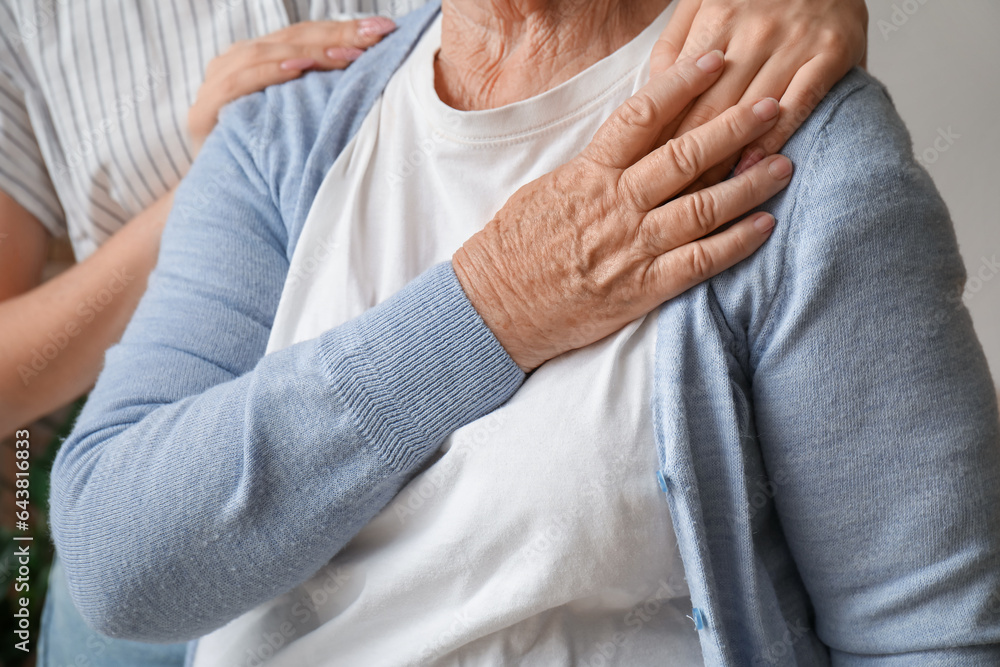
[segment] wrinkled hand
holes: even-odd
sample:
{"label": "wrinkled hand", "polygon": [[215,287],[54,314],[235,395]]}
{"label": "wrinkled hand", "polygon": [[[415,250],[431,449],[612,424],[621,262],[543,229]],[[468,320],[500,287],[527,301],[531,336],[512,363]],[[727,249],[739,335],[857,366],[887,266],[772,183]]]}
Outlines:
{"label": "wrinkled hand", "polygon": [[865,64],[868,16],[865,0],[678,0],[679,4],[667,27],[654,48],[651,63],[652,74],[663,72],[679,58],[718,48],[726,53],[727,68],[720,81],[699,99],[681,119],[667,127],[662,140],[684,133],[713,119],[735,104],[770,97],[781,100],[781,118],[775,127],[741,151],[736,151],[694,186],[698,187],[722,180],[743,153],[736,171],[742,171],[764,157],[778,152],[829,91],[853,66]]}
{"label": "wrinkled hand", "polygon": [[367,49],[380,41],[382,37],[395,29],[394,22],[384,16],[345,21],[302,22],[259,38],[237,42],[210,63],[195,103],[189,111],[188,123],[196,153],[214,127],[221,109],[235,99],[296,78],[309,70],[344,69]]}
{"label": "wrinkled hand", "polygon": [[722,53],[714,51],[697,61],[687,58],[650,82],[612,114],[583,152],[571,161],[517,191],[484,229],[469,239],[453,257],[453,268],[469,299],[515,362],[527,372],[559,354],[600,340],[682,292],[748,257],[766,240],[775,221],[769,214],[760,213],[711,236],[706,236],[775,195],[790,182],[792,165],[784,156],[773,156],[725,183],[672,199],[708,168],[773,128],[777,121],[778,103],[771,99],[732,108],[718,118],[657,148],[656,143],[664,127],[719,78],[723,63]]}

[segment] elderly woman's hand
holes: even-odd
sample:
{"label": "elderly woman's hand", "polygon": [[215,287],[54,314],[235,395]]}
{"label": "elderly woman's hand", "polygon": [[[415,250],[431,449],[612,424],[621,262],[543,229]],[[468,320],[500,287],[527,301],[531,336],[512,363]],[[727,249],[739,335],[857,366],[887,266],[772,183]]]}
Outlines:
{"label": "elderly woman's hand", "polygon": [[624,104],[602,126],[589,146],[574,160],[518,190],[483,230],[472,237],[453,257],[454,270],[473,305],[516,363],[527,372],[561,353],[593,343],[695,285],[748,257],[767,239],[774,222],[768,213],[757,214],[713,235],[713,231],[769,199],[789,183],[793,167],[786,157],[776,156],[719,185],[678,197],[702,172],[776,126],[779,109],[773,98],[731,108],[718,118],[653,150],[664,128],[717,79],[724,63],[721,52],[713,52],[696,61],[688,58],[651,81]]}
{"label": "elderly woman's hand", "polygon": [[189,111],[188,124],[196,154],[216,123],[219,111],[228,103],[238,98],[296,78],[310,70],[344,69],[368,48],[374,45],[396,28],[394,22],[389,18],[376,16],[360,20],[301,22],[260,38],[236,42],[227,51],[210,62],[195,103]]}
{"label": "elderly woman's hand", "polygon": [[[665,71],[679,58],[716,49],[726,51],[727,67],[724,76],[667,130],[666,137],[682,134],[713,119],[735,104],[770,97],[780,100],[782,110],[780,122],[770,131],[742,150],[743,158],[737,168],[738,172],[780,149],[816,107],[829,90],[855,65],[865,65],[868,16],[865,0],[679,0],[678,7],[653,51],[651,70],[653,74]],[[721,166],[709,172],[695,187],[720,181],[736,162],[743,147],[739,147]]]}

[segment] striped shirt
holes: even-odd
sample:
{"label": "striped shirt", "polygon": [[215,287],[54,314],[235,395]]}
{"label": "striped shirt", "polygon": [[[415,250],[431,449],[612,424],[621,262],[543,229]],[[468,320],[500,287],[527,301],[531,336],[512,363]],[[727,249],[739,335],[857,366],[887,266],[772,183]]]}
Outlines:
{"label": "striped shirt", "polygon": [[186,114],[195,100],[209,62],[235,42],[265,35],[300,21],[382,14],[395,18],[425,3],[421,0],[0,0],[0,188],[26,208],[54,235],[68,234],[78,259],[87,257],[119,228],[174,187],[191,166],[192,150]]}

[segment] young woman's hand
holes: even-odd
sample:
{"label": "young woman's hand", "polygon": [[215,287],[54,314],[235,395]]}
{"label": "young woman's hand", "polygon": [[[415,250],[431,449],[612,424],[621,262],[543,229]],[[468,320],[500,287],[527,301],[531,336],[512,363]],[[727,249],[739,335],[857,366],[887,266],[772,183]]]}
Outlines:
{"label": "young woman's hand", "polygon": [[341,21],[301,22],[263,37],[237,42],[210,63],[195,103],[189,111],[188,124],[196,153],[214,127],[221,108],[235,99],[296,78],[309,70],[343,69],[396,28],[394,22],[386,17],[372,17],[358,20]]}
{"label": "young woman's hand", "polygon": [[[662,140],[684,133],[713,119],[732,106],[768,97],[779,99],[782,111],[778,124],[743,150],[737,171],[742,171],[764,157],[778,152],[829,91],[853,66],[865,64],[868,16],[865,0],[678,0],[678,7],[653,51],[651,69],[653,74],[665,71],[679,58],[718,48],[726,53],[727,68],[720,81],[698,99],[688,111],[667,127]],[[694,185],[698,187],[721,180],[736,163],[741,151],[736,152]]]}
{"label": "young woman's hand", "polygon": [[488,225],[465,243],[452,259],[455,272],[471,302],[515,362],[526,372],[562,353],[597,341],[697,284],[745,259],[765,242],[775,221],[768,213],[754,215],[717,234],[712,232],[776,195],[791,180],[792,166],[787,157],[774,156],[722,184],[677,197],[708,168],[774,128],[778,118],[778,101],[766,99],[728,109],[721,116],[656,148],[662,129],[717,80],[724,63],[721,52],[713,52],[698,60],[686,59],[653,80],[612,114],[580,156],[517,191]]}

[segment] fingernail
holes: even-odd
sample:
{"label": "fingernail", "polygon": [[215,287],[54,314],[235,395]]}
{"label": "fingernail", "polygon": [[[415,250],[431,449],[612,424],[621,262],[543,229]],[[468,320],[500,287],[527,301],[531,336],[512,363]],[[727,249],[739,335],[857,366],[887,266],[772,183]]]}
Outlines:
{"label": "fingernail", "polygon": [[359,21],[357,31],[359,35],[363,37],[382,36],[390,33],[396,28],[396,24],[392,20],[385,17],[377,16],[366,18]]}
{"label": "fingernail", "polygon": [[787,157],[779,155],[774,157],[768,166],[768,172],[774,179],[783,180],[789,177],[792,172],[792,163]]}
{"label": "fingernail", "polygon": [[756,116],[762,121],[767,121],[771,120],[777,116],[779,111],[779,103],[773,98],[765,98],[756,103],[753,107],[753,110]]}
{"label": "fingernail", "polygon": [[280,68],[284,70],[304,70],[316,66],[316,61],[308,58],[298,58],[296,59],[291,59],[284,61],[280,64]]}
{"label": "fingernail", "polygon": [[762,160],[765,156],[763,151],[759,148],[755,148],[746,155],[742,159],[735,169],[734,176],[738,176],[742,173]]}
{"label": "fingernail", "polygon": [[753,228],[759,233],[764,234],[769,232],[773,229],[775,222],[773,216],[767,213],[760,213],[753,221]]}
{"label": "fingernail", "polygon": [[721,68],[724,62],[724,53],[720,50],[715,50],[701,57],[696,63],[697,67],[707,73],[711,73],[716,71]]}
{"label": "fingernail", "polygon": [[341,60],[349,62],[352,62],[358,59],[364,52],[360,49],[349,47],[331,47],[324,52],[328,58],[332,60]]}

